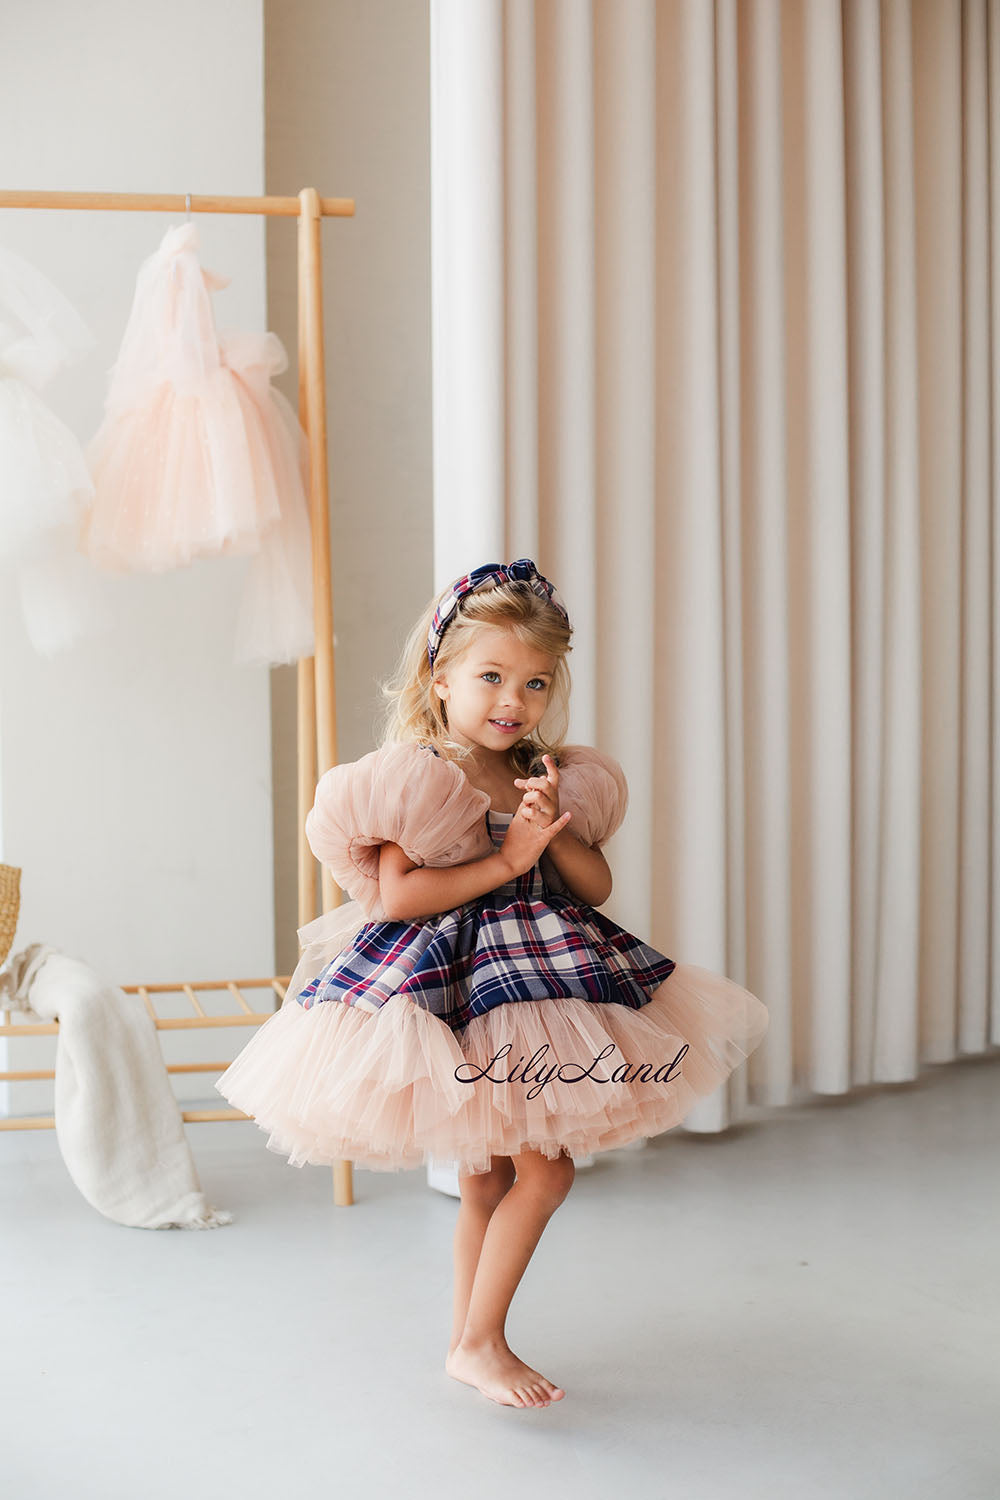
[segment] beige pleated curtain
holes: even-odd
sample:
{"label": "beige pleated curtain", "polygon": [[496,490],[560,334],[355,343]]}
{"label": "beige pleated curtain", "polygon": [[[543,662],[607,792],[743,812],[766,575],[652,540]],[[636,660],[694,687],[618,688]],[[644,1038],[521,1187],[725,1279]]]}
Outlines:
{"label": "beige pleated curtain", "polygon": [[530,554],[566,595],[574,622],[572,739],[596,745],[622,760],[633,794],[627,823],[607,848],[616,879],[608,913],[673,957],[726,973],[764,998],[772,1017],[768,1039],[720,1095],[701,1104],[686,1128],[715,1131],[764,1106],[916,1077],[921,1068],[1000,1045],[1000,844],[992,831],[998,803],[1000,675],[1000,3],[975,0],[431,0],[435,587],[480,562]]}

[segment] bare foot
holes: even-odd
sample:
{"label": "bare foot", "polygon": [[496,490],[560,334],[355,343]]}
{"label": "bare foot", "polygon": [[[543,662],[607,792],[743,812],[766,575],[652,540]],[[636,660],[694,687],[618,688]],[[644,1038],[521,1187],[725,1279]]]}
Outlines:
{"label": "bare foot", "polygon": [[458,1380],[471,1385],[497,1403],[519,1407],[545,1406],[564,1397],[566,1392],[517,1358],[504,1341],[465,1347],[461,1342],[447,1354],[445,1364],[446,1373]]}

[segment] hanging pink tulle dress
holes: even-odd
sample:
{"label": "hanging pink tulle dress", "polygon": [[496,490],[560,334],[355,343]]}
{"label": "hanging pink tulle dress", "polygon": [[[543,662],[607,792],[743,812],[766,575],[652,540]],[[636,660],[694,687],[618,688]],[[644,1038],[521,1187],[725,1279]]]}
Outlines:
{"label": "hanging pink tulle dress", "polygon": [[96,494],[84,524],[81,546],[94,562],[111,571],[165,572],[204,557],[252,556],[236,635],[237,659],[289,661],[313,651],[311,560],[302,432],[292,410],[269,382],[288,362],[275,334],[217,334],[209,294],[229,281],[200,265],[196,227],[190,222],[169,229],[157,251],[140,267],[131,313],[106,397],[104,421],[86,450]]}

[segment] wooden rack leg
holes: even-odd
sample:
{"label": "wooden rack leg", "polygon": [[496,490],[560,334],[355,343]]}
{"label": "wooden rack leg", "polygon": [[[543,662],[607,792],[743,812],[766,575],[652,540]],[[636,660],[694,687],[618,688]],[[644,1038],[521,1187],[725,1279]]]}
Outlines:
{"label": "wooden rack leg", "polygon": [[[316,189],[307,187],[299,193],[298,251],[300,398],[310,454],[310,511],[312,544],[315,633],[314,676],[315,756],[322,771],[337,763],[336,708],[333,639],[333,601],[328,494],[322,280],[322,206]],[[348,1206],[354,1202],[352,1163],[344,1160],[333,1165],[333,1195],[336,1206]],[[325,912],[340,904],[342,895],[325,866],[322,870],[322,908]],[[314,907],[314,875],[310,884]],[[300,757],[306,746],[300,737]]]}
{"label": "wooden rack leg", "polygon": [[298,927],[304,926],[317,916],[317,894],[316,861],[305,835],[304,824],[313,803],[318,776],[316,754],[315,721],[315,683],[312,658],[299,661],[297,667],[297,718],[298,764],[297,787],[298,838],[297,848],[298,900]]}

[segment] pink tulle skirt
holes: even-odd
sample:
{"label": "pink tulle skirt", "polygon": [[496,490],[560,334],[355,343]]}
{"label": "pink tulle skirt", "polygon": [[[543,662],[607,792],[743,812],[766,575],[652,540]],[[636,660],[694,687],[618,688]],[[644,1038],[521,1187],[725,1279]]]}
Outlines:
{"label": "pink tulle skirt", "polygon": [[731,980],[695,965],[679,963],[642,1008],[571,998],[550,998],[499,1004],[458,1033],[405,995],[396,995],[374,1012],[329,1000],[304,1009],[290,991],[280,1010],[265,1022],[215,1085],[220,1093],[270,1134],[266,1146],[298,1166],[348,1160],[373,1170],[397,1171],[435,1162],[454,1162],[460,1174],[488,1172],[492,1156],[538,1151],[553,1159],[564,1153],[577,1158],[666,1132],[682,1121],[698,1100],[714,1091],[755,1049],[767,1031],[768,1013],[761,1001]]}

